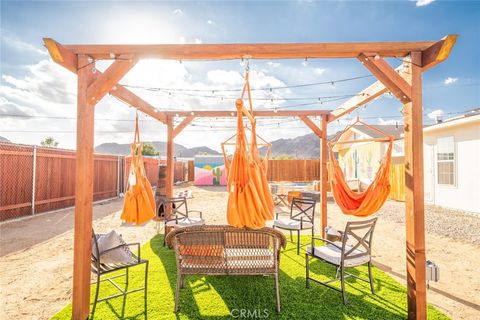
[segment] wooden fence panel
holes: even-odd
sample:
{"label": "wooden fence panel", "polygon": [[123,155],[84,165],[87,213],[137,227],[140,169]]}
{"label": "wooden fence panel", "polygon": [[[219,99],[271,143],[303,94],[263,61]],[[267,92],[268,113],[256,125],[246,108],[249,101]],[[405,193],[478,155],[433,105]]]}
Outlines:
{"label": "wooden fence panel", "polygon": [[404,164],[397,164],[391,165],[390,172],[390,179],[391,189],[389,197],[391,199],[399,201],[405,201],[405,168]]}
{"label": "wooden fence panel", "polygon": [[188,163],[188,170],[187,168],[188,176],[187,181],[192,182],[194,181],[194,160],[189,160]]}
{"label": "wooden fence panel", "polygon": [[179,161],[174,163],[174,182],[181,182],[185,181],[186,175],[185,169],[185,165],[183,162]]}
{"label": "wooden fence panel", "polygon": [[32,188],[33,152],[33,147],[29,146],[22,146],[10,144],[0,144],[0,221],[6,220],[20,216],[31,214]]}
{"label": "wooden fence panel", "polygon": [[75,185],[75,152],[62,150],[57,150],[50,148],[37,148],[36,168],[35,213],[68,207],[74,205]]}
{"label": "wooden fence panel", "polygon": [[320,179],[320,160],[269,160],[267,178],[270,181],[280,181],[303,182],[307,182]]}
{"label": "wooden fence panel", "polygon": [[[74,205],[75,187],[75,151],[49,148],[36,147],[35,186],[35,213],[44,212],[67,207]],[[33,164],[34,147],[11,144],[0,144],[0,221],[32,214]],[[119,162],[117,156],[95,154],[94,159],[94,201],[114,197],[118,194],[119,172]]]}

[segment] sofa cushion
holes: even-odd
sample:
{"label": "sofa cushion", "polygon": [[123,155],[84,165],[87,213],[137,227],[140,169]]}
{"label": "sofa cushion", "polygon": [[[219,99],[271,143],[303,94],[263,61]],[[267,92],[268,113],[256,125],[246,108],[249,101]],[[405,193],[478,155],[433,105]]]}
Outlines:
{"label": "sofa cushion", "polygon": [[[128,263],[132,261],[133,256],[131,252],[128,247],[124,246],[125,242],[123,241],[122,237],[113,230],[106,234],[98,235],[97,241],[98,247],[100,254],[100,263],[105,264],[119,264]],[[98,258],[96,253],[94,245],[92,248],[92,253],[97,260]],[[106,253],[103,253],[107,250],[114,248],[119,246],[123,246]]]}

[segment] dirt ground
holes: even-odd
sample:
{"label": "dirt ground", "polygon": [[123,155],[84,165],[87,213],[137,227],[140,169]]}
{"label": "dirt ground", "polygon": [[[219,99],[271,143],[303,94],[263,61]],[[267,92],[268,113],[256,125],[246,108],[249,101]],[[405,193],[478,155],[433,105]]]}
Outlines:
{"label": "dirt ground", "polygon": [[[0,319],[48,319],[68,303],[71,294],[73,251],[73,208],[44,214],[20,220],[0,224]],[[428,301],[442,311],[455,319],[480,319],[480,278],[477,273],[480,262],[480,246],[467,239],[453,239],[429,230],[426,237],[427,258],[440,265],[440,282],[431,284],[428,294]],[[374,264],[394,277],[405,284],[405,226],[394,218],[400,212],[404,212],[404,203],[389,201],[378,214],[379,218],[374,237]],[[123,224],[119,217],[122,204],[122,199],[117,199],[94,205],[94,227],[97,233],[115,229],[129,242],[146,242],[156,233],[155,222],[150,222],[140,227],[134,227]],[[226,191],[220,187],[209,187],[201,188],[190,186],[195,197],[189,200],[189,208],[202,210],[208,224],[225,224]],[[342,214],[334,203],[330,201],[328,205],[329,215],[329,224],[339,229],[343,229],[345,222],[354,218]],[[434,210],[429,208],[433,211],[448,215],[448,210]]]}

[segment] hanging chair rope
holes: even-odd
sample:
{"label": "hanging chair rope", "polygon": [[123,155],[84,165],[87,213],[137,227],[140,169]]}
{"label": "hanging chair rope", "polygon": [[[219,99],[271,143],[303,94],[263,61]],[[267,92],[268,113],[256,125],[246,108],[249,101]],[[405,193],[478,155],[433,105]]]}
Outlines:
{"label": "hanging chair rope", "polygon": [[[331,182],[332,192],[336,202],[344,214],[364,217],[372,214],[378,211],[383,205],[387,199],[391,189],[389,178],[389,174],[393,144],[393,137],[388,135],[381,130],[365,123],[361,121],[357,117],[357,120],[336,136],[331,143],[328,144]],[[386,153],[372,182],[366,190],[362,192],[356,192],[351,189],[345,179],[344,174],[334,155],[333,146],[343,134],[358,123],[360,123],[386,136],[386,138],[378,141],[388,141],[388,147]]]}

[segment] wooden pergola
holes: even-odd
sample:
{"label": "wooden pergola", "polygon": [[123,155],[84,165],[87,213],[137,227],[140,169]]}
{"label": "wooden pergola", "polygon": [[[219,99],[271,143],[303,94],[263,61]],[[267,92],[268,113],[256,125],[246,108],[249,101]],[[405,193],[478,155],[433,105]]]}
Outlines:
{"label": "wooden pergola", "polygon": [[[457,35],[450,35],[438,41],[406,42],[313,43],[263,44],[171,44],[149,45],[63,45],[49,38],[43,40],[54,61],[78,75],[76,180],[75,203],[73,294],[73,319],[86,319],[89,315],[90,289],[90,269],[93,193],[94,112],[96,104],[108,93],[140,111],[167,125],[167,153],[166,196],[171,198],[173,191],[173,139],[196,117],[227,117],[236,116],[235,111],[205,111],[197,110],[185,112],[159,110],[123,86],[118,83],[140,59],[151,58],[181,60],[263,59],[348,58],[358,59],[377,79],[375,83],[331,111],[321,110],[255,111],[255,117],[299,117],[321,140],[321,231],[327,224],[327,124],[390,91],[403,105],[405,154],[406,212],[406,245],[408,308],[408,319],[426,319],[427,306],[426,297],[424,207],[423,138],[422,109],[422,73],[428,69],[447,59],[456,40]],[[95,69],[95,63],[100,60],[113,60],[112,64],[102,73]],[[395,70],[385,59],[392,57],[403,59],[403,64]],[[183,119],[176,127],[173,120],[178,116]],[[319,126],[312,117],[318,115],[321,119]]]}

